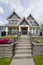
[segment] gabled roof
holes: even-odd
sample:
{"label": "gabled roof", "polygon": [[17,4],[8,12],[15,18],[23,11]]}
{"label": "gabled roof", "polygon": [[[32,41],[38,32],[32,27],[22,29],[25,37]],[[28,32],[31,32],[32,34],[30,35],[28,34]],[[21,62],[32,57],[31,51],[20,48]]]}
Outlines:
{"label": "gabled roof", "polygon": [[[11,19],[14,15],[19,19],[21,19],[16,12],[12,12],[8,17],[7,19]],[[16,19],[15,17],[14,19]]]}
{"label": "gabled roof", "polygon": [[25,26],[25,24],[30,25],[30,24],[25,18],[25,17],[17,24],[20,25],[24,24]]}
{"label": "gabled roof", "polygon": [[33,16],[31,15],[33,14],[28,14],[30,15],[26,18],[29,20],[35,20]]}
{"label": "gabled roof", "polygon": [[30,22],[32,26],[39,26],[39,25],[31,14],[27,17],[27,21],[28,19],[29,21]]}

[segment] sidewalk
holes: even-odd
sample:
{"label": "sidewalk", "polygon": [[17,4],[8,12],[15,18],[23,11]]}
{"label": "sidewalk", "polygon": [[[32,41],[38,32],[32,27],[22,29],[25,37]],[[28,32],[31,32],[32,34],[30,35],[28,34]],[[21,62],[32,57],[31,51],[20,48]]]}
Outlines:
{"label": "sidewalk", "polygon": [[34,58],[31,58],[27,59],[16,59],[12,60],[11,64],[9,65],[35,65],[33,59]]}

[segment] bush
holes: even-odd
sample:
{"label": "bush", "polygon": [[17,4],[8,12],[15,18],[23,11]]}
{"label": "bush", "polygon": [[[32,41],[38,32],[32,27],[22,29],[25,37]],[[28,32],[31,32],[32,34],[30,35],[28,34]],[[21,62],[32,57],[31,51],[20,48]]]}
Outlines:
{"label": "bush", "polygon": [[9,42],[10,40],[10,38],[2,38],[4,39],[0,39],[0,44],[7,44],[12,42]]}
{"label": "bush", "polygon": [[41,40],[37,40],[36,43],[43,43],[43,41]]}

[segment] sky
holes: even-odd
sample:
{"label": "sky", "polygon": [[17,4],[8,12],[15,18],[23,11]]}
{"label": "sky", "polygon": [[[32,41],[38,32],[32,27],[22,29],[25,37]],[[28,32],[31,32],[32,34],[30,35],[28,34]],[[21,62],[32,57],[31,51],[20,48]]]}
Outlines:
{"label": "sky", "polygon": [[12,12],[14,12],[15,11],[21,18],[26,17],[26,18],[30,15],[28,14],[32,14],[32,15],[35,19],[40,25],[43,23],[43,0],[0,0],[0,25],[3,25],[8,23],[7,18],[11,13]]}

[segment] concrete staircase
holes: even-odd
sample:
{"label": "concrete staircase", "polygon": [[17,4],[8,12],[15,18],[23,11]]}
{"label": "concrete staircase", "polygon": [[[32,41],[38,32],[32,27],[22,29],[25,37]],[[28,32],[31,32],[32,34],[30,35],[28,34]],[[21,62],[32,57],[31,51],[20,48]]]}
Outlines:
{"label": "concrete staircase", "polygon": [[14,58],[17,59],[22,59],[26,58],[24,59],[28,58],[32,58],[32,52],[31,47],[32,49],[31,44],[29,38],[31,37],[25,36],[21,36],[21,37],[16,45]]}

